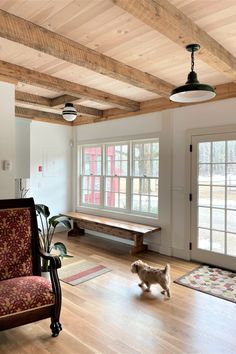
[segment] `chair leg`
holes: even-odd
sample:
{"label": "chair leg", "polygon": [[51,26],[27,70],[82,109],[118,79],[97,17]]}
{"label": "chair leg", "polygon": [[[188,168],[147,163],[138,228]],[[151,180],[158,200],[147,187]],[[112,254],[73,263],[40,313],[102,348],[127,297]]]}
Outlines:
{"label": "chair leg", "polygon": [[62,329],[61,323],[59,322],[53,321],[55,322],[52,322],[50,326],[52,333],[52,337],[57,337]]}

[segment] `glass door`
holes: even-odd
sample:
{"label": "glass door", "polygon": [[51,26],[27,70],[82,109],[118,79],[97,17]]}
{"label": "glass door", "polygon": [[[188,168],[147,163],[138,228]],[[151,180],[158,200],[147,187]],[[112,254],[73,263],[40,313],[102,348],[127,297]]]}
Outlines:
{"label": "glass door", "polygon": [[192,244],[191,259],[230,269],[236,270],[236,134],[217,134],[213,135],[193,136],[192,141],[192,184],[191,225],[192,231],[191,238]]}

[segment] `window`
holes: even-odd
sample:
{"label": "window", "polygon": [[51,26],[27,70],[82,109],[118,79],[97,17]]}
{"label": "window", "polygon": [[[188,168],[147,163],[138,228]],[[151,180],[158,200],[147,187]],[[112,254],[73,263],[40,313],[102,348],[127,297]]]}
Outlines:
{"label": "window", "polygon": [[108,143],[93,145],[79,146],[80,169],[79,174],[79,207],[87,207],[96,208],[132,214],[139,214],[156,217],[158,213],[158,187],[159,165],[159,143],[158,139],[151,139],[114,143]]}

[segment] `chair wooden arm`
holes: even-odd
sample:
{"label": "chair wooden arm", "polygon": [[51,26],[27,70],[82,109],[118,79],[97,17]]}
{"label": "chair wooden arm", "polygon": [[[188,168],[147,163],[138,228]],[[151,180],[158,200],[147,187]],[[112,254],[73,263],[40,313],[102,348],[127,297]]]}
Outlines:
{"label": "chair wooden arm", "polygon": [[39,250],[40,255],[42,258],[50,261],[50,269],[56,269],[61,268],[61,262],[59,257],[46,252],[42,249]]}

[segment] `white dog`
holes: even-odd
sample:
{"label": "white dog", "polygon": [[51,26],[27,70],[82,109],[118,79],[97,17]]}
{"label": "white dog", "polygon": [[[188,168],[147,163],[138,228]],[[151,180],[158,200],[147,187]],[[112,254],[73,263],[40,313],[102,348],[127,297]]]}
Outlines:
{"label": "white dog", "polygon": [[142,288],[145,283],[146,287],[146,291],[150,291],[150,288],[152,284],[154,284],[158,283],[163,289],[162,293],[163,295],[167,294],[167,295],[170,299],[170,285],[171,281],[170,276],[170,267],[167,263],[164,269],[160,269],[153,267],[152,267],[145,263],[140,260],[137,260],[131,264],[131,272],[133,273],[137,273],[141,281],[142,282],[138,285]]}

